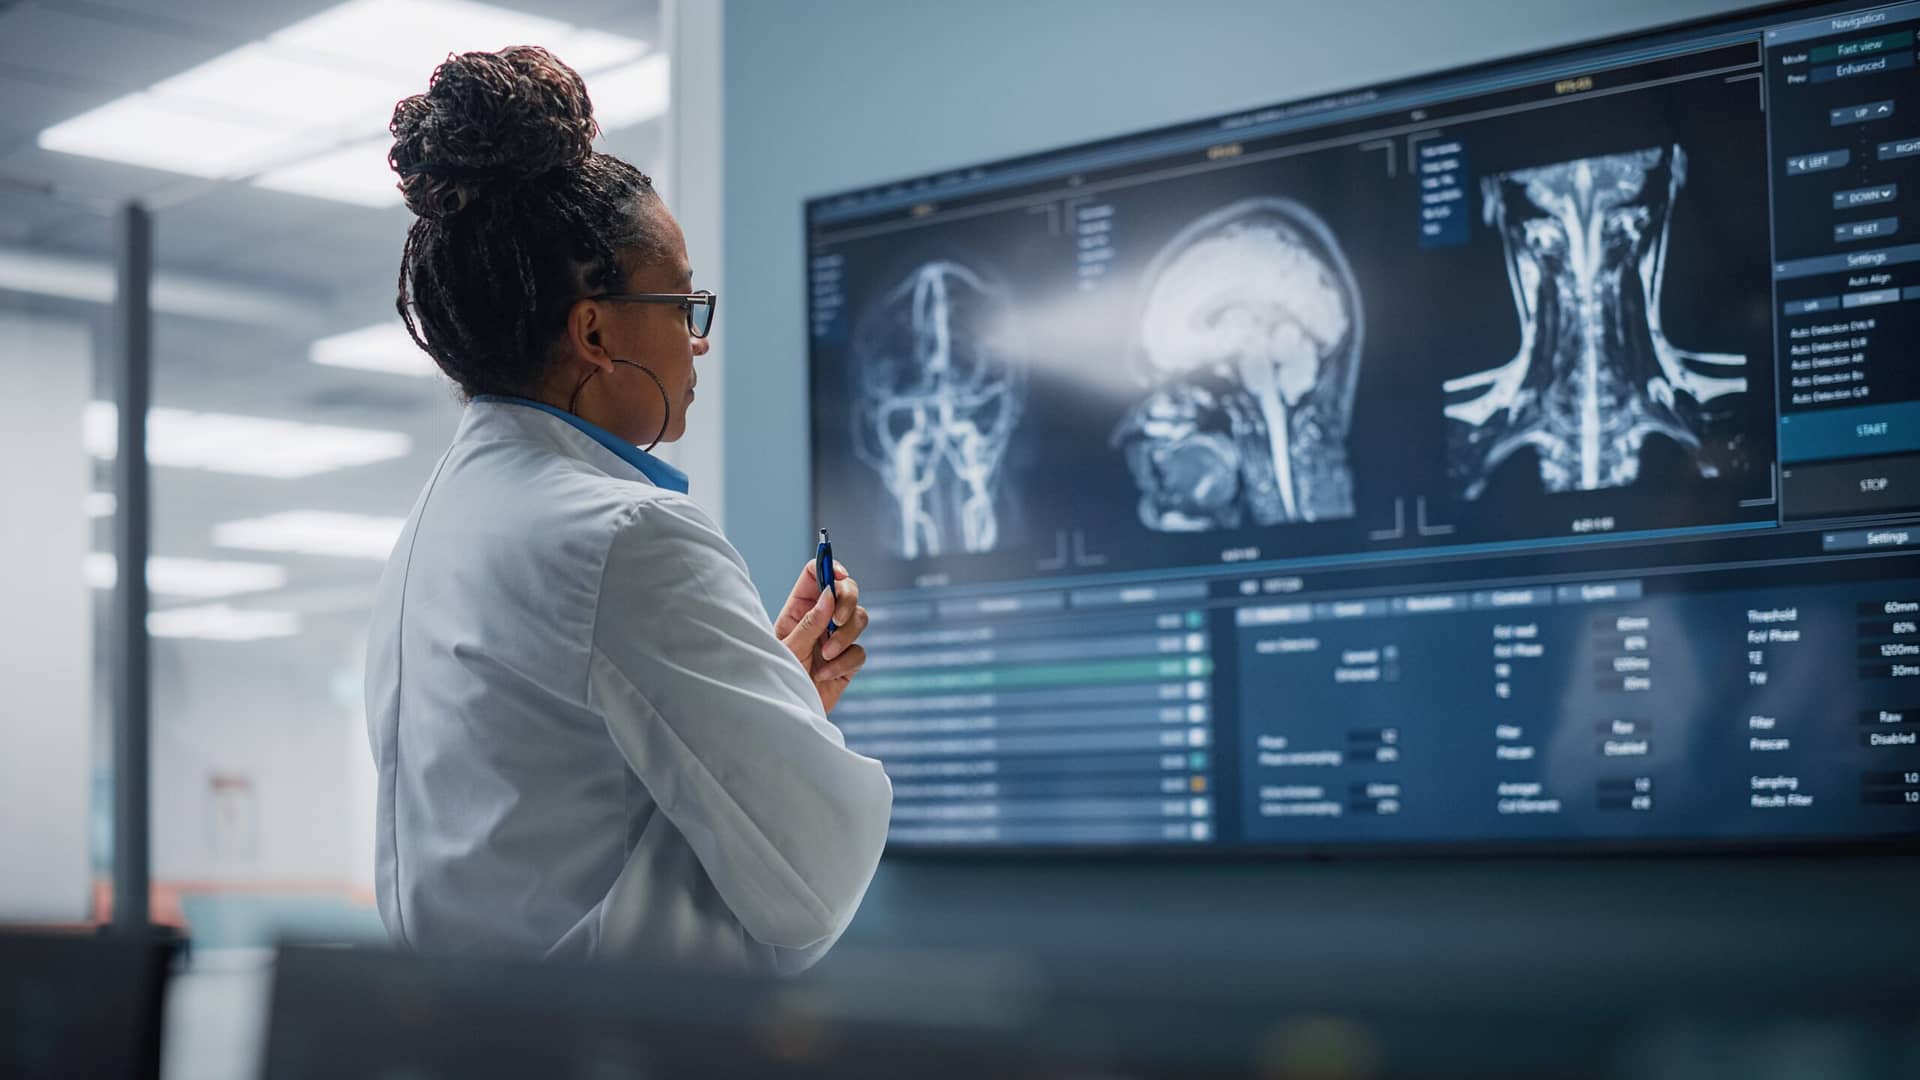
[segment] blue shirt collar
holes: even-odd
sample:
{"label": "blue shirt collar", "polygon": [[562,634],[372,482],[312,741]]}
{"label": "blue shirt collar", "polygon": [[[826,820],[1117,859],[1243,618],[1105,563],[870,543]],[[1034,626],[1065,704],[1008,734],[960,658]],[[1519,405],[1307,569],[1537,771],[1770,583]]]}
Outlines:
{"label": "blue shirt collar", "polygon": [[610,432],[575,415],[541,402],[514,396],[500,395],[479,395],[472,399],[476,402],[519,405],[545,412],[562,419],[634,467],[656,486],[683,494],[689,491],[688,477],[684,472],[629,443]]}

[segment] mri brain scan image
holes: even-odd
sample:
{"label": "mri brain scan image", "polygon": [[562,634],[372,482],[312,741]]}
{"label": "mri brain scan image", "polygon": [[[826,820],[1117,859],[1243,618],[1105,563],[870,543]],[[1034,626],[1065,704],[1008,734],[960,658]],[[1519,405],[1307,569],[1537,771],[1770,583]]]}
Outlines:
{"label": "mri brain scan image", "polygon": [[1529,447],[1537,457],[1540,482],[1551,493],[1630,486],[1639,476],[1642,449],[1650,436],[1662,436],[1690,453],[1702,477],[1716,476],[1717,467],[1701,455],[1702,405],[1747,390],[1745,355],[1687,351],[1671,345],[1661,327],[1661,303],[1673,202],[1685,183],[1685,155],[1678,145],[1571,161],[1489,177],[1483,181],[1484,219],[1503,239],[1509,283],[1521,330],[1516,355],[1495,367],[1444,382],[1451,472],[1464,498],[1477,499],[1500,464]]}
{"label": "mri brain scan image", "polygon": [[859,458],[876,472],[898,517],[890,547],[904,559],[990,551],[1007,538],[996,503],[1004,499],[1002,465],[1010,437],[1022,417],[1026,376],[1012,339],[1011,303],[1005,292],[957,261],[925,262],[880,297],[857,325],[853,345],[856,375],[855,444]]}
{"label": "mri brain scan image", "polygon": [[1149,530],[1183,532],[1348,518],[1354,513],[1347,440],[1363,332],[1361,300],[1351,269],[1333,234],[1311,209],[1283,197],[1252,197],[1231,203],[1187,225],[1157,255],[1145,273],[1134,374],[1147,391],[1112,436],[1140,491],[1138,517]]}

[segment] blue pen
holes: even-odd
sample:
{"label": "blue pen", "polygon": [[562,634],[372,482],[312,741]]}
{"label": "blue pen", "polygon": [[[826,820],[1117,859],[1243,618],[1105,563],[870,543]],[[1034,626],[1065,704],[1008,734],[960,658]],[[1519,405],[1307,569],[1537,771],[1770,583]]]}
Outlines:
{"label": "blue pen", "polygon": [[[819,539],[816,556],[817,577],[823,588],[837,600],[837,591],[833,586],[832,555],[827,529],[821,528],[819,532]],[[826,632],[829,636],[836,630],[837,626],[830,615]]]}

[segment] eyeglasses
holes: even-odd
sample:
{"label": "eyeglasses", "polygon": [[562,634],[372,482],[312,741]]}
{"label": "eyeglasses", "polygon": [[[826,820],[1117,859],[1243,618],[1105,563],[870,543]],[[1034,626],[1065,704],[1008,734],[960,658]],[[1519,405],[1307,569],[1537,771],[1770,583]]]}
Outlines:
{"label": "eyeglasses", "polygon": [[717,295],[707,289],[691,293],[604,293],[591,295],[585,299],[619,302],[672,304],[680,307],[685,314],[688,331],[693,338],[703,339],[708,336],[717,308]]}

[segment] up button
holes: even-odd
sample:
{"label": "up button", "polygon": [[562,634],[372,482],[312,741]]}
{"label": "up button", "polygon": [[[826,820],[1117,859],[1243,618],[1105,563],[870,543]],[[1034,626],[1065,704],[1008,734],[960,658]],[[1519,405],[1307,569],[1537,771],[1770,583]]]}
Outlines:
{"label": "up button", "polygon": [[1856,123],[1860,123],[1891,118],[1895,111],[1895,102],[1890,99],[1844,107],[1830,110],[1830,124],[1836,127]]}

